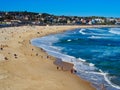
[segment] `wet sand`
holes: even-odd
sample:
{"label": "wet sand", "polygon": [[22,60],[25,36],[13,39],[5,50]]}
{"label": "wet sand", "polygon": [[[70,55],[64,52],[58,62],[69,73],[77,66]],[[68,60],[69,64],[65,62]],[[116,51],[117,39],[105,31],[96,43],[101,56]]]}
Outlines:
{"label": "wet sand", "polygon": [[74,74],[71,74],[70,70],[73,65],[65,62],[62,62],[62,65],[64,65],[63,70],[60,69],[58,70],[56,65],[52,64],[54,63],[56,59],[54,57],[50,56],[42,49],[35,47],[31,45],[30,41],[32,38],[41,37],[46,35],[58,33],[68,30],[80,27],[94,27],[92,26],[31,26],[23,26],[19,27],[14,27],[4,28],[0,28],[0,90],[95,90],[91,85],[90,83],[82,79],[81,79]]}

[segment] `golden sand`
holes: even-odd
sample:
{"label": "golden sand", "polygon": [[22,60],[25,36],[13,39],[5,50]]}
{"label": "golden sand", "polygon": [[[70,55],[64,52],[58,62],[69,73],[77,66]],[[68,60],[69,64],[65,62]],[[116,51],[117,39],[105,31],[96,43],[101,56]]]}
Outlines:
{"label": "golden sand", "polygon": [[[86,81],[81,79],[74,74],[71,74],[69,71],[57,70],[56,66],[53,63],[55,59],[54,57],[50,56],[43,50],[35,47],[30,44],[30,40],[33,38],[44,36],[50,34],[62,32],[66,30],[69,30],[74,28],[78,28],[78,26],[31,26],[22,26],[20,27],[14,27],[4,28],[0,28],[0,90],[95,90],[90,84],[90,83]],[[85,26],[80,26],[83,27],[87,27]]]}

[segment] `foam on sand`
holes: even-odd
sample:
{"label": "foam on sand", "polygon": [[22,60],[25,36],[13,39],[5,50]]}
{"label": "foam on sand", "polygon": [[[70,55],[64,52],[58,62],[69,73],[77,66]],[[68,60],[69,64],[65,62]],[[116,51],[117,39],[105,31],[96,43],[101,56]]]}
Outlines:
{"label": "foam on sand", "polygon": [[[46,26],[21,26],[19,27],[14,27],[4,28],[0,28],[0,44],[4,44],[4,45],[8,44],[9,47],[6,48],[1,51],[0,50],[0,54],[3,54],[0,57],[1,60],[3,59],[3,55],[9,59],[1,61],[0,62],[0,73],[1,77],[0,78],[0,90],[27,90],[35,90],[39,89],[44,90],[58,90],[56,89],[63,90],[80,90],[78,89],[85,90],[95,90],[90,84],[84,80],[80,79],[74,75],[68,72],[61,72],[57,70],[53,63],[54,58],[52,57],[47,58],[48,54],[41,49],[39,49],[31,45],[30,41],[32,38],[41,37],[46,35],[58,33],[62,32],[66,30],[70,30],[75,28],[94,27],[92,26]],[[52,47],[52,50],[56,51],[60,51],[62,49],[61,48],[57,50],[57,49],[50,46],[48,49]],[[46,47],[52,44],[51,43],[44,42],[42,42],[47,44]],[[16,53],[18,57],[16,59],[15,56]],[[74,60],[73,58],[72,62]],[[3,69],[3,73],[2,71]]]}
{"label": "foam on sand", "polygon": [[[52,45],[53,42],[54,44],[54,42],[53,40],[50,40],[53,41],[52,43],[51,44],[48,44],[47,45],[42,43],[41,41],[40,43],[41,39],[40,37],[39,39],[34,40],[36,39],[31,40],[33,45],[38,46],[36,47],[40,47],[42,48],[48,52],[48,54],[61,59],[63,61],[68,62],[74,64],[74,67],[77,71],[77,75],[83,78],[84,79],[88,80],[88,81],[92,82],[95,87],[100,88],[99,85],[103,84],[102,83],[106,84],[104,85],[107,86],[108,89],[106,90],[119,90],[120,88],[120,87],[115,85],[111,83],[109,78],[108,74],[97,68],[96,67],[93,63],[90,63],[85,60],[81,58],[76,58],[72,56],[70,56],[64,53],[61,53],[61,48],[60,50],[58,46],[58,48],[50,45]],[[47,38],[49,38],[52,36],[46,36],[46,39],[47,40]],[[56,42],[58,42],[59,39],[57,37],[56,41],[55,41]],[[56,37],[58,36],[56,35],[52,37],[55,37],[53,38],[51,38],[54,39]],[[36,44],[37,40],[39,40],[39,41],[38,45],[37,42]],[[83,29],[83,31],[85,30],[87,29]],[[47,41],[45,42],[50,42],[48,41]],[[68,40],[70,40],[69,38]],[[42,41],[44,41],[43,39]]]}

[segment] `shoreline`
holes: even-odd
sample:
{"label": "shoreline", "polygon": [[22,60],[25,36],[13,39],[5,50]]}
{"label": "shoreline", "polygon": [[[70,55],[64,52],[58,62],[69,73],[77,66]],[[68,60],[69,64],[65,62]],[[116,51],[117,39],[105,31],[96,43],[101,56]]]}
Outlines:
{"label": "shoreline", "polygon": [[[75,75],[68,72],[62,72],[57,70],[55,64],[54,66],[53,62],[55,59],[54,57],[50,56],[43,50],[33,46],[30,44],[30,40],[34,38],[40,37],[52,34],[60,33],[65,31],[70,30],[77,28],[89,28],[89,26],[46,26],[33,26],[35,27],[27,26],[23,26],[21,27],[14,27],[4,28],[0,28],[1,36],[0,41],[1,45],[0,56],[0,80],[0,89],[2,90],[6,89],[11,90],[36,90],[54,90],[58,89],[59,90],[63,89],[64,90],[68,89],[73,90],[79,90],[80,88],[83,90],[95,90],[95,88],[94,88],[90,85],[91,83],[81,79]],[[90,27],[94,27],[92,26],[90,26]],[[49,56],[49,58],[46,57]]]}

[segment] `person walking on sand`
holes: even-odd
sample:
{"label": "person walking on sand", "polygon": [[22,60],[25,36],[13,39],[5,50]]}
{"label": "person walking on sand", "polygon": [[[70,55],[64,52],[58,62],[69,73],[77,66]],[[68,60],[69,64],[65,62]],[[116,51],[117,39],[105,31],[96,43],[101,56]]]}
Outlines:
{"label": "person walking on sand", "polygon": [[103,85],[102,83],[100,87],[101,89],[102,90],[106,90],[104,83]]}
{"label": "person walking on sand", "polygon": [[71,73],[73,73],[73,71],[75,70],[71,69]]}
{"label": "person walking on sand", "polygon": [[57,67],[57,71],[59,69],[58,65]]}

